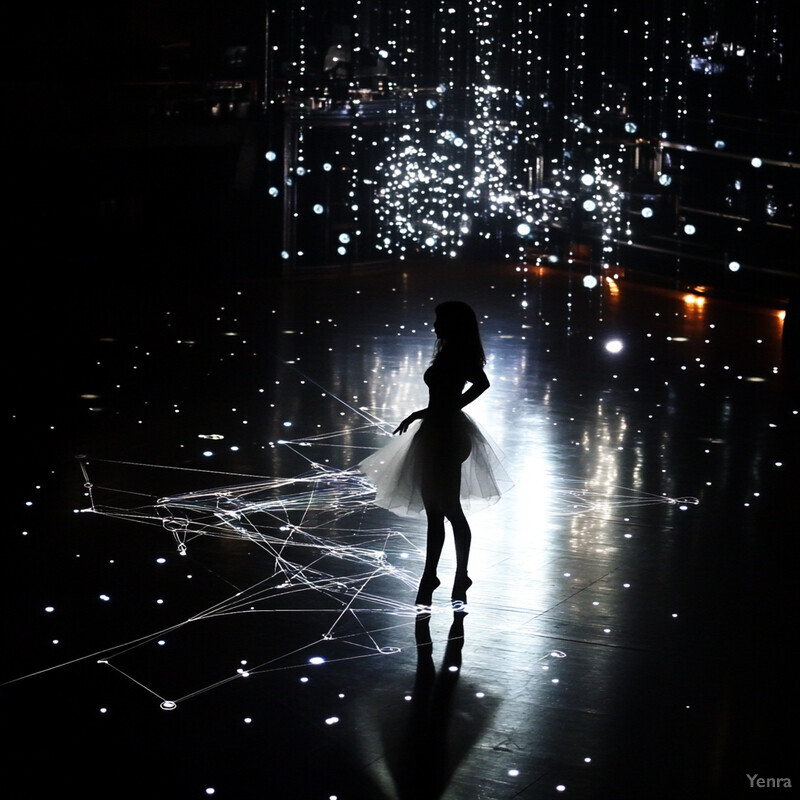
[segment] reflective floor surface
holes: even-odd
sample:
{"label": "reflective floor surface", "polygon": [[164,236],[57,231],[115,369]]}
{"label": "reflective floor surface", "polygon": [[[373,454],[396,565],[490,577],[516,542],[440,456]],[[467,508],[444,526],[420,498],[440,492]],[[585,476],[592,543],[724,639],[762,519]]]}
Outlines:
{"label": "reflective floor surface", "polygon": [[[740,796],[759,778],[800,780],[793,746],[796,529],[794,514],[800,400],[792,390],[778,304],[751,304],[616,280],[588,289],[579,274],[494,264],[410,264],[391,270],[277,280],[188,264],[182,270],[72,269],[44,289],[30,277],[31,297],[42,296],[41,319],[12,334],[10,523],[7,527],[2,700],[5,732],[4,797],[28,797],[323,800],[573,798],[699,798]],[[398,518],[375,507],[353,464],[384,443],[399,420],[426,401],[421,375],[432,354],[432,308],[443,299],[466,299],[480,316],[492,388],[468,409],[500,445],[515,486],[498,504],[475,515],[468,614],[452,612],[453,551],[449,538],[431,615],[418,615],[413,604],[424,551],[425,520]]]}

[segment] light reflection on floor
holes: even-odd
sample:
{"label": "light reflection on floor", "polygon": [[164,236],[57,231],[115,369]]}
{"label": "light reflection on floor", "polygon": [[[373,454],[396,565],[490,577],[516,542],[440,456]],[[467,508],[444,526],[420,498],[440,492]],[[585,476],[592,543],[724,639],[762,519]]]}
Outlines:
{"label": "light reflection on floor", "polygon": [[[88,404],[55,419],[59,455],[47,503],[35,503],[13,552],[25,580],[8,636],[20,658],[6,667],[10,723],[65,735],[81,720],[103,763],[89,782],[75,750],[64,784],[81,782],[85,797],[98,796],[112,768],[145,792],[158,783],[179,797],[196,797],[212,786],[220,797],[423,797],[414,777],[420,731],[438,729],[451,745],[434,770],[453,797],[535,797],[570,791],[577,796],[656,796],[703,784],[709,792],[743,777],[730,772],[759,703],[734,717],[721,767],[711,775],[712,733],[728,709],[740,671],[724,669],[725,658],[738,651],[738,624],[714,616],[728,604],[738,608],[736,580],[747,574],[754,617],[765,600],[746,563],[713,553],[732,541],[759,564],[771,561],[756,535],[775,520],[784,480],[796,457],[785,449],[799,421],[781,385],[779,321],[773,311],[713,301],[687,303],[682,294],[627,285],[601,296],[577,291],[570,275],[554,272],[525,287],[528,308],[521,308],[519,274],[502,267],[491,274],[369,276],[283,286],[270,314],[250,294],[231,291],[207,320],[155,309],[146,347],[122,336],[90,343],[77,383]],[[497,505],[475,516],[469,615],[455,619],[448,606],[453,554],[447,551],[430,626],[421,626],[412,604],[424,546],[424,526],[377,511],[350,466],[383,441],[397,420],[426,401],[420,377],[431,351],[430,309],[454,287],[482,313],[492,389],[470,409],[503,448],[516,487]],[[165,766],[164,755],[177,734],[191,755]],[[49,420],[33,416],[29,424],[46,440]],[[623,343],[619,353],[604,348],[610,338]]]}

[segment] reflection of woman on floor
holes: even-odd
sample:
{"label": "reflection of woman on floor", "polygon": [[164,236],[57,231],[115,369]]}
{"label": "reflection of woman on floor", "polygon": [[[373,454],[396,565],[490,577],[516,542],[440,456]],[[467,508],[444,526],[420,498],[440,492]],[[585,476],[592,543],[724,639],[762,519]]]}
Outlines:
{"label": "reflection of woman on floor", "polygon": [[433,591],[440,585],[437,570],[445,539],[445,519],[452,525],[456,557],[456,571],[451,600],[457,604],[464,604],[471,581],[468,575],[468,562],[471,543],[471,529],[466,517],[464,503],[473,508],[476,501],[485,505],[497,500],[509,481],[488,438],[462,409],[486,391],[490,385],[484,370],[486,360],[476,317],[471,307],[460,301],[448,301],[437,306],[434,328],[437,338],[432,363],[423,375],[429,391],[429,406],[412,413],[401,422],[394,433],[404,434],[414,428],[411,437],[401,437],[362,462],[359,467],[376,486],[376,504],[400,514],[426,513],[427,521],[426,561],[416,600],[418,605],[431,606]]}

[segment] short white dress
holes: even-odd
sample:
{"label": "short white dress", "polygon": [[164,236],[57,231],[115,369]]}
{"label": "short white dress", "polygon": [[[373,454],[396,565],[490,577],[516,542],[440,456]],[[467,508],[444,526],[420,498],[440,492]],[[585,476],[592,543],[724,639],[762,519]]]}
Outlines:
{"label": "short white dress", "polygon": [[[416,517],[426,515],[426,505],[443,507],[456,490],[464,514],[472,514],[497,502],[514,484],[502,464],[503,454],[485,431],[455,404],[453,398],[461,394],[467,381],[464,370],[438,360],[423,375],[431,396],[426,415],[422,420],[413,422],[406,433],[396,435],[383,447],[360,462],[356,467],[376,490],[375,504],[401,516]],[[459,482],[458,488],[454,488],[454,480]]]}

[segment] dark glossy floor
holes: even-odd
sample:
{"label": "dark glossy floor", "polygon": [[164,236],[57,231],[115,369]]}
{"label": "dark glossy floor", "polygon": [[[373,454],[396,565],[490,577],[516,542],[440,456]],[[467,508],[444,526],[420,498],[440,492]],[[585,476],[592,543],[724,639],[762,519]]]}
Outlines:
{"label": "dark glossy floor", "polygon": [[[64,258],[50,277],[27,274],[24,296],[41,316],[12,331],[10,524],[6,526],[3,683],[4,797],[320,800],[574,798],[697,798],[745,796],[756,777],[800,781],[795,750],[796,526],[798,401],[785,374],[779,302],[707,298],[704,305],[680,292],[622,280],[590,291],[579,273],[525,271],[508,264],[410,264],[395,270],[278,280],[226,262],[225,247],[208,254],[176,248],[174,253],[112,252],[87,260]],[[495,506],[475,515],[468,615],[451,612],[452,549],[447,548],[432,616],[418,619],[412,606],[424,548],[424,523],[380,512],[348,468],[381,443],[399,419],[426,401],[421,376],[432,350],[432,306],[449,297],[470,301],[481,315],[492,388],[469,409],[503,448],[516,487]]]}

